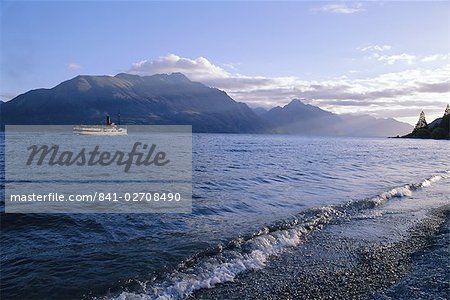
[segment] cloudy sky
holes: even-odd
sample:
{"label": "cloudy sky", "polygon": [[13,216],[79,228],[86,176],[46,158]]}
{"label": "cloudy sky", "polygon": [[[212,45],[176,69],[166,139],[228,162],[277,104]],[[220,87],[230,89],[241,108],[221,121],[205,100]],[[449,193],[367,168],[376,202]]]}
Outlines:
{"label": "cloudy sky", "polygon": [[304,101],[338,113],[367,113],[382,117],[391,117],[412,123],[416,121],[421,110],[425,111],[429,121],[441,115],[450,99],[450,2],[307,2],[303,1],[277,2],[225,2],[221,1],[181,2],[57,1],[4,1],[0,1],[0,100],[8,100],[31,89],[43,87],[50,88],[79,74],[96,75],[114,75],[123,71],[144,76],[159,73],[182,72],[192,79],[224,90],[236,100],[244,102],[253,107],[271,107],[288,103],[294,97]]}

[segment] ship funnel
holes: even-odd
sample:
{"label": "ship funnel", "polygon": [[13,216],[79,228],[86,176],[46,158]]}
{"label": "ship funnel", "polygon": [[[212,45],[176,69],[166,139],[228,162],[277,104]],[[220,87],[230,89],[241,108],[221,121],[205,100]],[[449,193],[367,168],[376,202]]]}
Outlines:
{"label": "ship funnel", "polygon": [[112,124],[111,121],[110,117],[108,114],[106,117],[106,125],[111,125]]}

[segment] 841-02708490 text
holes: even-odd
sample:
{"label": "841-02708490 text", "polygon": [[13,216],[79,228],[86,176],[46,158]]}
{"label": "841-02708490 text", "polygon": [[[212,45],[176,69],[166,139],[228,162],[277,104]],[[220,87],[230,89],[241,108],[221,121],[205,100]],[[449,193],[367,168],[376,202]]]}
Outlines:
{"label": "841-02708490 text", "polygon": [[92,194],[73,194],[67,195],[60,193],[36,194],[37,193],[27,194],[11,194],[9,200],[12,202],[87,202],[139,202],[173,202],[171,201],[178,202],[182,200],[181,194],[177,192],[144,192],[122,193],[110,193],[96,192]]}

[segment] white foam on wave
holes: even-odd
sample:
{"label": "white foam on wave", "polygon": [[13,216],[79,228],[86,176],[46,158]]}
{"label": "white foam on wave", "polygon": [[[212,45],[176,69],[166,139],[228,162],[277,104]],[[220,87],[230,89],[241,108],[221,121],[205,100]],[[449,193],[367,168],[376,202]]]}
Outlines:
{"label": "white foam on wave", "polygon": [[421,183],[421,187],[427,187],[431,185],[431,184],[441,180],[444,179],[450,178],[450,171],[446,171],[446,174],[435,175],[427,179],[426,179],[422,182]]}
{"label": "white foam on wave", "polygon": [[[226,250],[214,256],[206,258],[195,266],[184,271],[171,274],[169,281],[154,287],[148,294],[139,294],[124,292],[115,299],[120,300],[133,300],[156,299],[160,300],[179,299],[185,298],[197,290],[205,288],[211,288],[220,283],[231,282],[237,275],[246,271],[262,269],[265,265],[270,256],[280,254],[290,247],[295,247],[301,243],[303,237],[313,231],[321,228],[331,220],[339,212],[330,207],[323,207],[315,217],[301,224],[289,229],[279,230],[272,232],[265,231],[266,233],[255,237],[248,240],[243,243],[241,248],[237,250]],[[242,248],[247,249],[242,252]]]}
{"label": "white foam on wave", "polygon": [[378,206],[383,204],[388,200],[392,198],[395,198],[408,197],[412,195],[411,185],[406,185],[402,187],[397,187],[385,192],[384,192],[377,196],[371,199],[370,200]]}
{"label": "white foam on wave", "polygon": [[[171,273],[166,281],[151,287],[144,293],[138,293],[122,292],[115,300],[147,300],[154,299],[163,300],[184,299],[197,290],[205,288],[212,288],[217,284],[234,281],[236,276],[246,271],[263,269],[271,256],[280,254],[289,248],[297,246],[303,241],[305,236],[315,230],[320,229],[335,217],[343,214],[339,208],[330,206],[319,209],[315,216],[290,228],[270,232],[269,228],[264,228],[254,237],[242,242],[236,250],[226,249],[212,256],[204,258],[189,268]],[[383,204],[391,198],[409,197],[418,188],[427,187],[441,179],[450,178],[450,171],[446,171],[446,174],[435,175],[418,183],[393,188],[373,198],[364,201],[369,201],[377,206]]]}
{"label": "white foam on wave", "polygon": [[450,171],[445,171],[445,174],[434,175],[426,179],[419,183],[413,184],[408,184],[404,186],[392,188],[391,190],[384,192],[377,196],[369,200],[378,206],[384,204],[388,200],[392,198],[408,197],[412,196],[412,191],[416,190],[420,188],[427,187],[431,186],[434,183],[444,179],[450,178]]}

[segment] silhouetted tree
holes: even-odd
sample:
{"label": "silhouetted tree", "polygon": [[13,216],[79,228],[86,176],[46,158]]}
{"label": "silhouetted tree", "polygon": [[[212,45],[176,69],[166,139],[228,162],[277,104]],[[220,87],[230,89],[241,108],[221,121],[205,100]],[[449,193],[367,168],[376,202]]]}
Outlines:
{"label": "silhouetted tree", "polygon": [[425,117],[425,113],[422,111],[420,114],[419,120],[418,121],[414,129],[414,131],[425,128],[426,130],[428,127],[428,125]]}

